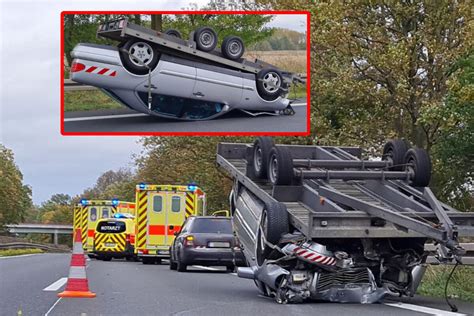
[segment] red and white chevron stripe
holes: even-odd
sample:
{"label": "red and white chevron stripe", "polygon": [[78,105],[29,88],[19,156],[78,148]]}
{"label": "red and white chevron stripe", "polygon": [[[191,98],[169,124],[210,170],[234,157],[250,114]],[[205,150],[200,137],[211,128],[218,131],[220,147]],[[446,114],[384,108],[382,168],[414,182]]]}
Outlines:
{"label": "red and white chevron stripe", "polygon": [[332,257],[321,254],[308,247],[302,247],[292,244],[288,244],[282,249],[287,252],[293,253],[299,258],[307,262],[332,266],[336,264],[336,259]]}
{"label": "red and white chevron stripe", "polygon": [[93,66],[89,66],[85,71],[85,72],[93,74],[102,75],[106,76],[115,77],[117,74],[115,70],[111,70],[111,69]]}

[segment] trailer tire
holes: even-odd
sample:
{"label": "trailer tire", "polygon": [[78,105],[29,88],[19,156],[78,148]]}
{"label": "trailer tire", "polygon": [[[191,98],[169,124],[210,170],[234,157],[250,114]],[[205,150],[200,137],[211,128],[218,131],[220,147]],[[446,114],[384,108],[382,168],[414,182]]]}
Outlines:
{"label": "trailer tire", "polygon": [[241,58],[245,51],[244,43],[243,42],[241,38],[237,36],[228,36],[224,38],[224,39],[221,46],[221,51],[223,55],[227,58],[231,60],[237,60]]}
{"label": "trailer tire", "polygon": [[266,68],[268,69],[263,69],[258,72],[256,82],[257,90],[259,94],[264,100],[269,101],[273,101],[277,99],[281,94],[281,89],[284,88],[283,76],[282,76],[281,72],[273,68]]}
{"label": "trailer tire", "polygon": [[264,261],[268,258],[273,249],[265,244],[263,237],[271,244],[278,244],[282,235],[289,232],[289,219],[286,207],[283,203],[277,202],[265,203],[265,207],[262,213],[260,225],[257,234],[257,238],[256,257],[258,265],[262,265]]}
{"label": "trailer tire", "polygon": [[270,182],[275,185],[291,185],[294,174],[293,167],[293,162],[292,158],[291,153],[288,148],[284,147],[273,147],[269,154],[268,163],[268,171],[267,171]]}
{"label": "trailer tire", "polygon": [[[154,47],[151,43],[141,40],[130,40],[125,42],[119,51],[119,53],[122,62],[125,68],[130,72],[137,75],[144,75],[148,74],[148,69],[149,67],[152,71],[158,63],[159,59],[159,53]],[[145,64],[146,66],[140,64],[139,60]]]}
{"label": "trailer tire", "polygon": [[173,29],[169,29],[164,32],[164,33],[170,36],[175,37],[181,39],[182,37],[181,33],[177,30]]}
{"label": "trailer tire", "polygon": [[413,174],[411,181],[411,185],[417,187],[424,187],[428,186],[431,178],[431,170],[432,172],[431,160],[426,150],[421,148],[410,148],[406,153],[405,158],[405,162],[407,165],[408,170],[411,170]]}
{"label": "trailer tire", "polygon": [[253,167],[255,175],[258,178],[265,179],[267,176],[268,161],[269,155],[271,150],[274,145],[273,139],[270,137],[258,137],[255,141],[253,146]]}
{"label": "trailer tire", "polygon": [[217,45],[217,35],[215,31],[211,28],[209,27],[200,27],[195,31],[194,35],[194,39],[196,43],[197,48],[202,51],[209,52],[209,51],[213,51]]}
{"label": "trailer tire", "polygon": [[383,160],[391,160],[393,167],[390,167],[389,170],[396,171],[403,171],[405,162],[405,156],[410,146],[408,142],[404,140],[398,139],[392,139],[387,142],[384,146],[383,151]]}

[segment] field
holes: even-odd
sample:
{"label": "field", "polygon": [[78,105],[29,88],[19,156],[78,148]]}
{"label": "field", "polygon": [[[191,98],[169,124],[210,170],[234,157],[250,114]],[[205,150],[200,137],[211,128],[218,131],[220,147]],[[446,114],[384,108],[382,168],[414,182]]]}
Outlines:
{"label": "field", "polygon": [[[115,109],[124,107],[99,90],[94,90],[92,91],[65,91],[64,96],[64,112],[97,110],[106,109]],[[293,72],[306,74],[306,51],[251,51],[246,53],[245,57],[251,60],[255,59],[259,59],[279,67],[279,68]],[[301,86],[292,88],[289,98],[301,98],[306,96],[306,90],[304,86]]]}

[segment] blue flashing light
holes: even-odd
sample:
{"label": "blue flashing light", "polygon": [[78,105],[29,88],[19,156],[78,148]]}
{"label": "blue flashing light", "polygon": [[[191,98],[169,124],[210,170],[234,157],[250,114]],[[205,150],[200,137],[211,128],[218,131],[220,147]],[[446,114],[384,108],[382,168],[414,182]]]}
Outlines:
{"label": "blue flashing light", "polygon": [[123,218],[126,216],[122,216],[124,215],[120,213],[116,213],[115,215],[114,213],[114,218]]}
{"label": "blue flashing light", "polygon": [[140,183],[139,186],[140,190],[141,188],[142,190],[146,188],[146,184],[144,183]]}
{"label": "blue flashing light", "polygon": [[88,200],[84,199],[81,199],[80,201],[81,205],[86,206],[88,204]]}
{"label": "blue flashing light", "polygon": [[117,206],[119,204],[119,200],[117,199],[112,199],[112,204],[113,206]]}
{"label": "blue flashing light", "polygon": [[193,192],[197,190],[197,185],[194,183],[190,183],[192,184],[188,184],[187,188],[188,190]]}

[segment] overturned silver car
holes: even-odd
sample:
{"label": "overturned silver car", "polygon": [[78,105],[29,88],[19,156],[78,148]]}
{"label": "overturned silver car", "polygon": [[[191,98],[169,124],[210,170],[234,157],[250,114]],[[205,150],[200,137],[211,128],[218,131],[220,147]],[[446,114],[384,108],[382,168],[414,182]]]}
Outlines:
{"label": "overturned silver car", "polygon": [[241,39],[235,36],[230,36],[224,39],[220,52],[216,50],[217,36],[213,28],[203,27],[191,33],[189,40],[183,40],[180,33],[174,29],[161,33],[131,23],[124,18],[100,25],[96,35],[121,42],[118,46],[87,44],[78,44],[72,51],[71,79],[77,82],[97,87],[125,106],[142,113],[181,120],[201,120],[212,119],[236,109],[255,115],[264,112],[274,114],[292,115],[291,101],[287,97],[290,85],[305,82],[296,75],[282,70],[262,61],[251,62],[243,58],[244,45]]}
{"label": "overturned silver car", "polygon": [[[429,188],[431,165],[427,152],[419,148],[411,148],[404,140],[390,140],[384,147],[382,160],[361,160],[361,148],[349,147],[275,145],[270,137],[259,137],[253,144],[219,143],[216,163],[235,180],[229,202],[236,231],[249,267],[238,269],[238,276],[253,280],[263,295],[274,296],[278,303],[295,303],[310,299],[344,303],[375,303],[387,296],[414,295],[427,267],[427,258],[443,263],[454,261],[461,262],[465,252],[458,242],[459,236],[474,236],[474,213],[460,212],[437,200]],[[432,255],[425,250],[425,242],[436,242],[438,253]]]}

